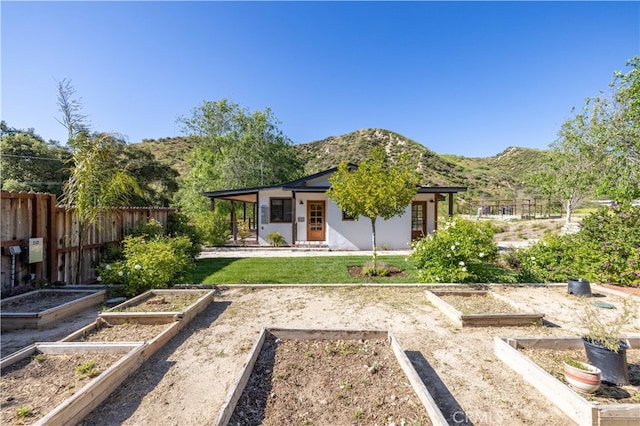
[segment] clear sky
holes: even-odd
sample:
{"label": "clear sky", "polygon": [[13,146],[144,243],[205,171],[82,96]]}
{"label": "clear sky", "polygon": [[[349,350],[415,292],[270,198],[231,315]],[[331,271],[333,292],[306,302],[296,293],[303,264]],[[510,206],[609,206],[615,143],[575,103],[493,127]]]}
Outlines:
{"label": "clear sky", "polygon": [[366,128],[386,128],[417,141],[436,152],[476,157],[494,156],[510,146],[547,149],[563,122],[572,116],[571,108],[584,106],[584,99],[606,89],[615,70],[625,70],[625,61],[640,53],[640,2],[163,2],[1,2],[1,115],[10,127],[33,129],[44,138],[66,142],[66,131],[55,119],[61,117],[56,103],[56,83],[64,78],[70,79],[95,130],[119,132],[132,143],[183,134],[177,120],[207,100],[228,99],[252,111],[269,107],[281,122],[280,128],[295,143],[306,143]]}

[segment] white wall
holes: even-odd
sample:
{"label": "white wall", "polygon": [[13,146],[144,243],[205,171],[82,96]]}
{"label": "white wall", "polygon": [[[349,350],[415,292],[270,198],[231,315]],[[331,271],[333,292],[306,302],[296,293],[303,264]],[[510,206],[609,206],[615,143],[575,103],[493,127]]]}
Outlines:
{"label": "white wall", "polygon": [[[281,198],[286,197],[293,197],[290,191],[275,190],[259,191],[258,202],[258,240],[260,245],[270,245],[266,240],[267,235],[272,232],[277,231],[284,237],[287,245],[293,244],[292,235],[292,223],[269,223],[268,221],[270,217],[270,198],[273,197]],[[266,214],[267,222],[263,222],[263,209],[266,209]]]}
{"label": "white wall", "polygon": [[[307,241],[307,204],[309,200],[316,201],[326,201],[326,219],[325,242],[331,250],[372,250],[372,231],[370,218],[361,217],[356,221],[342,221],[342,212],[335,203],[327,199],[326,194],[322,193],[297,193],[294,202],[294,218],[296,222],[297,241]],[[410,249],[411,233],[411,208],[410,204],[401,216],[392,218],[386,221],[379,217],[376,222],[377,244],[379,249],[383,244],[389,249]],[[283,236],[289,245],[294,243],[291,223],[262,223],[262,210],[266,205],[268,219],[269,199],[273,197],[292,197],[291,191],[272,190],[259,193],[258,208],[259,244],[268,244],[266,237],[270,232],[277,231]],[[427,202],[427,231],[432,232],[435,228],[435,203],[428,202],[435,199],[435,194],[417,194],[416,200]]]}

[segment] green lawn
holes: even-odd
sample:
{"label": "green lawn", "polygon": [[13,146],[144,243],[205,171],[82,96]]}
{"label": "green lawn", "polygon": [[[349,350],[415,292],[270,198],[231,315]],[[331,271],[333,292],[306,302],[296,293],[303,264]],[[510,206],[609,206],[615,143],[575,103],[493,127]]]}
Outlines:
{"label": "green lawn", "polygon": [[415,268],[411,262],[405,261],[405,256],[379,256],[379,260],[407,272],[407,277],[386,277],[364,278],[351,277],[348,271],[349,266],[361,266],[366,262],[371,260],[371,256],[319,256],[317,257],[303,257],[243,258],[209,258],[197,260],[196,268],[192,275],[193,283],[200,284],[272,284],[357,283],[375,282],[380,283],[416,283]]}

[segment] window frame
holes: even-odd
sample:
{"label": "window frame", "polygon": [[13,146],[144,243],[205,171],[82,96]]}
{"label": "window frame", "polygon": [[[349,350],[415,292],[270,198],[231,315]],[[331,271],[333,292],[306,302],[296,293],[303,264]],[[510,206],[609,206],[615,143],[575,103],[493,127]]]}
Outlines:
{"label": "window frame", "polygon": [[[292,223],[293,219],[293,198],[289,197],[270,197],[269,202],[269,215],[270,223]],[[274,217],[274,211],[278,211],[281,215],[282,219],[278,219]],[[274,208],[274,201],[282,201],[281,206],[277,206],[277,208]],[[286,201],[288,201],[288,210]]]}

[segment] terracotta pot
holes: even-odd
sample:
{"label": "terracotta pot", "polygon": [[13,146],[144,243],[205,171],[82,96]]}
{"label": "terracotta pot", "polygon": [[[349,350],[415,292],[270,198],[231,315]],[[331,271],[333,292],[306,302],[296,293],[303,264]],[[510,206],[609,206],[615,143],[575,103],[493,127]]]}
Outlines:
{"label": "terracotta pot", "polygon": [[570,385],[580,391],[586,393],[593,393],[600,387],[601,381],[601,370],[598,368],[589,364],[575,361],[583,368],[578,368],[563,362],[564,366],[564,370],[563,370],[565,378]]}

